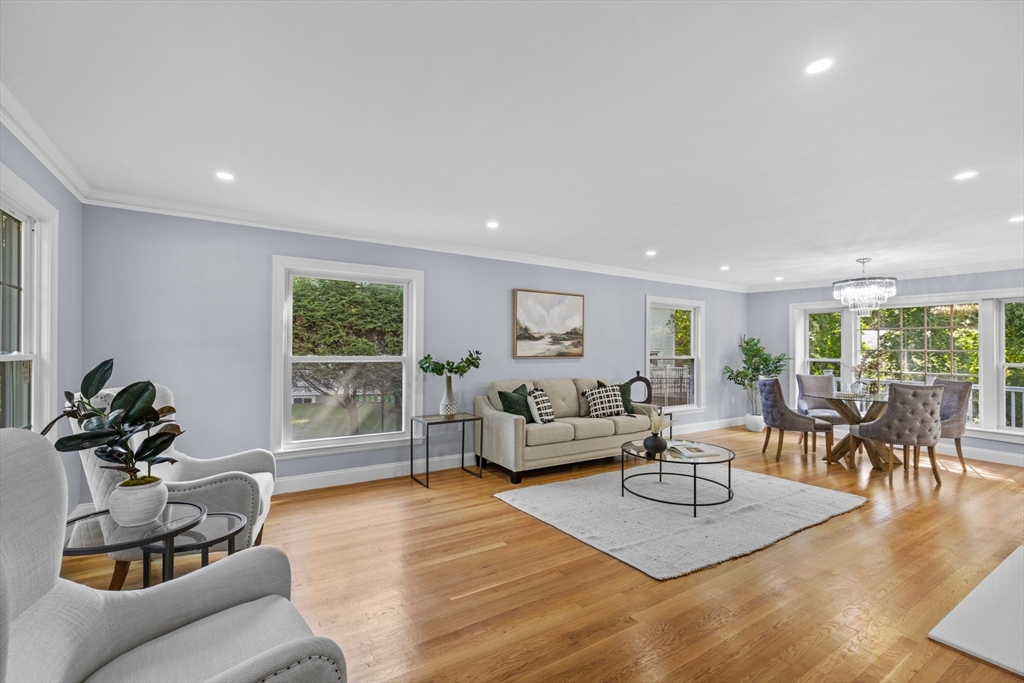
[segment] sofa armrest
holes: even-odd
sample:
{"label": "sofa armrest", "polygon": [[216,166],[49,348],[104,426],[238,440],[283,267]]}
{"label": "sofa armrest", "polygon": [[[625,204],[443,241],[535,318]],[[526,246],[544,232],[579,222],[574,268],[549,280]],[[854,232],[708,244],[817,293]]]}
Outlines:
{"label": "sofa armrest", "polygon": [[514,472],[523,471],[522,455],[525,439],[526,420],[523,416],[515,415],[494,409],[487,396],[476,396],[474,406],[474,413],[483,418],[479,442],[478,453],[484,458]]}
{"label": "sofa armrest", "polygon": [[308,637],[280,644],[232,667],[209,679],[206,683],[250,683],[254,681],[273,681],[277,683],[345,683],[347,676],[346,664],[342,652],[336,643],[324,637]]}

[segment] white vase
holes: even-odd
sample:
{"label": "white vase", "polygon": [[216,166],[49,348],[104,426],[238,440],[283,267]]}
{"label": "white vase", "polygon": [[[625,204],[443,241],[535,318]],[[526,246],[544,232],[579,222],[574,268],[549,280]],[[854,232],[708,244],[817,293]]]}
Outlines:
{"label": "white vase", "polygon": [[745,425],[747,430],[751,432],[762,432],[765,428],[765,423],[762,415],[746,414],[745,417]]}
{"label": "white vase", "polygon": [[452,388],[451,375],[445,375],[446,384],[445,391],[440,403],[439,414],[443,416],[454,416],[458,411],[457,405]]}
{"label": "white vase", "polygon": [[107,504],[111,517],[120,525],[126,527],[140,526],[155,521],[162,513],[166,505],[168,497],[168,490],[162,479],[158,481],[138,486],[115,486],[107,500]]}

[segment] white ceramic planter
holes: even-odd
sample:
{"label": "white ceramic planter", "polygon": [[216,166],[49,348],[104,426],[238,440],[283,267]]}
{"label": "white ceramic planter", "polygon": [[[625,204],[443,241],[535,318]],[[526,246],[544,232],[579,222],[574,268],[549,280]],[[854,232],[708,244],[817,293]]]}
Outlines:
{"label": "white ceramic planter", "polygon": [[762,415],[746,414],[745,417],[745,425],[747,430],[751,432],[762,432],[765,428],[765,423]]}
{"label": "white ceramic planter", "polygon": [[439,406],[439,414],[443,416],[450,417],[456,415],[458,411],[457,404],[452,389],[452,379],[451,375],[445,375],[445,391]]}
{"label": "white ceramic planter", "polygon": [[121,526],[130,527],[151,523],[157,519],[163,511],[166,505],[168,497],[168,490],[162,479],[149,484],[127,487],[116,485],[108,498],[107,503],[112,518]]}

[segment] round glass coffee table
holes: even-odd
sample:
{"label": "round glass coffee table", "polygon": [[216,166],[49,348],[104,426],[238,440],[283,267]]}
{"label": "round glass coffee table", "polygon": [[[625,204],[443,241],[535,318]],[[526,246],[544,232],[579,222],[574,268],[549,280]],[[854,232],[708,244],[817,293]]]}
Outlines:
{"label": "round glass coffee table", "polygon": [[[697,517],[697,507],[721,505],[731,501],[734,495],[731,486],[731,465],[736,453],[723,447],[703,442],[673,440],[669,442],[670,448],[663,453],[648,455],[642,441],[630,441],[621,445],[621,471],[622,475],[621,494],[624,498],[627,491],[632,495],[659,503],[693,507],[693,517]],[[691,479],[693,483],[693,496],[692,501],[671,500],[641,493],[627,484],[631,480],[638,480],[656,477],[660,483],[666,477],[679,477]],[[725,490],[726,495],[723,499],[706,502],[698,502],[698,481],[702,481]],[[658,470],[639,472],[627,475],[625,465],[628,457],[639,458],[658,462]],[[725,483],[697,474],[697,466],[707,464],[725,464],[727,476]],[[666,469],[665,465],[690,465],[693,472],[677,471],[671,468]]]}
{"label": "round glass coffee table", "polygon": [[[209,554],[211,547],[226,541],[228,555],[233,554],[236,549],[235,537],[245,528],[247,521],[246,516],[236,512],[211,512],[199,524],[178,534],[174,539],[172,553],[194,552],[198,549],[201,553],[201,566],[206,567],[209,563]],[[164,567],[167,562],[165,548],[156,542],[156,538],[147,538],[148,544],[143,546],[143,587],[150,587],[151,554],[155,552],[164,555]],[[155,529],[149,533],[155,534],[159,531]],[[169,580],[165,571],[164,581]],[[173,566],[171,572],[173,579]]]}
{"label": "round glass coffee table", "polygon": [[69,520],[66,524],[63,555],[70,556],[105,554],[161,543],[155,550],[164,555],[163,580],[168,580],[173,577],[174,537],[201,524],[207,516],[207,508],[202,504],[185,502],[168,502],[164,510],[155,522],[138,526],[125,527],[118,524],[110,517],[109,510],[102,510]]}

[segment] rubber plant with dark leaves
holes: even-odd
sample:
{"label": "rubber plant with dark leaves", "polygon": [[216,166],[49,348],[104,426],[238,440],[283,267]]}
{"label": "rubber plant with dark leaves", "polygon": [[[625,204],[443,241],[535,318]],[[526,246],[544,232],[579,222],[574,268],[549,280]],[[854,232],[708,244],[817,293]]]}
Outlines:
{"label": "rubber plant with dark leaves", "polygon": [[[158,409],[153,406],[156,396],[155,386],[149,381],[135,382],[121,389],[114,397],[108,407],[93,404],[93,400],[109,380],[113,369],[113,359],[109,359],[94,367],[83,379],[79,396],[66,390],[67,409],[43,429],[44,436],[62,418],[76,419],[83,432],[57,439],[55,447],[58,451],[69,452],[92,449],[97,458],[111,464],[100,467],[125,473],[128,477],[120,486],[137,486],[159,481],[158,477],[152,476],[152,465],[164,463],[176,463],[174,459],[162,455],[182,432],[170,417],[176,410],[169,405]],[[131,439],[142,432],[146,435],[137,448],[133,448]],[[146,466],[146,475],[139,476],[143,462]]]}

